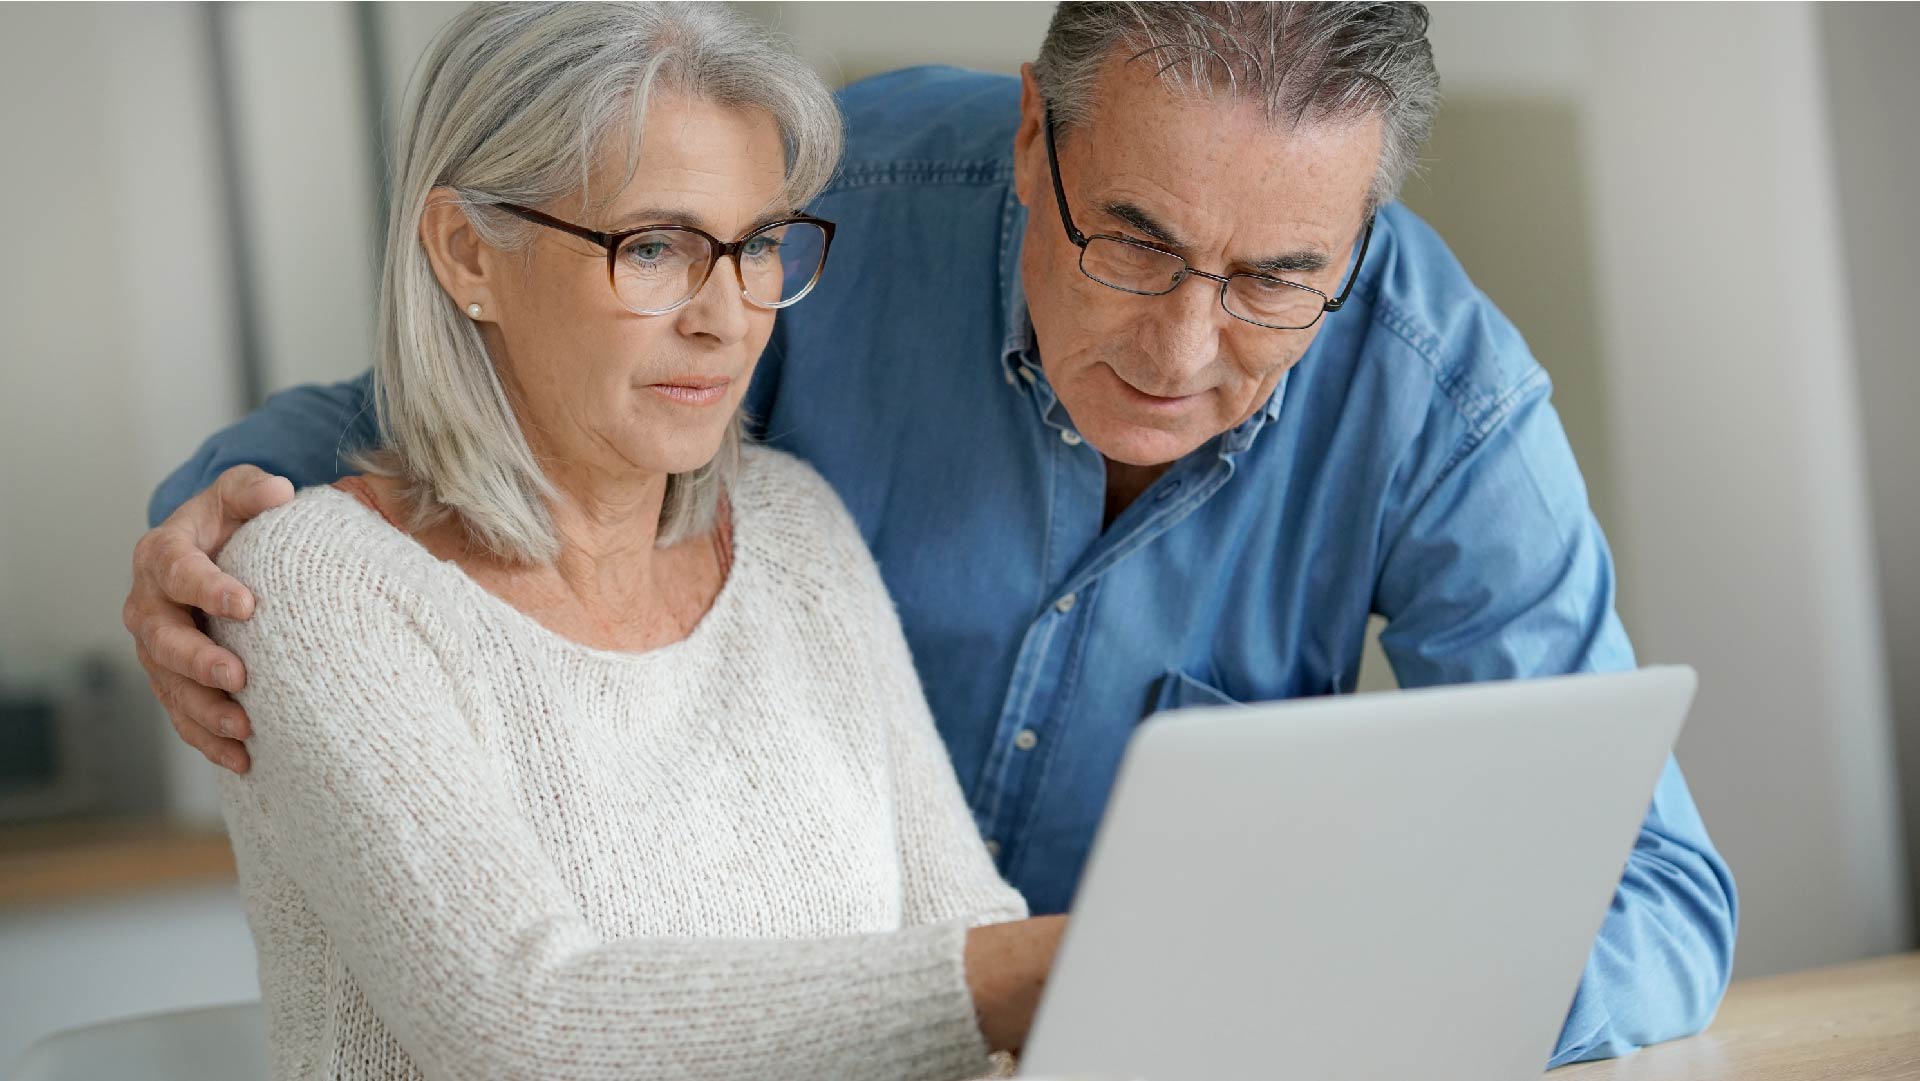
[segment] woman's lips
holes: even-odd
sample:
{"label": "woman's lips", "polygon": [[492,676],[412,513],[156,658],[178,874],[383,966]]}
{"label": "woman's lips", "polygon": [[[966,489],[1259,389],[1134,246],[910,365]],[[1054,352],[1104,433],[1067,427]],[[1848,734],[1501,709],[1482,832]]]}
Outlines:
{"label": "woman's lips", "polygon": [[677,377],[671,380],[646,385],[648,389],[676,403],[693,406],[701,406],[714,404],[725,399],[732,380],[721,378],[691,377]]}

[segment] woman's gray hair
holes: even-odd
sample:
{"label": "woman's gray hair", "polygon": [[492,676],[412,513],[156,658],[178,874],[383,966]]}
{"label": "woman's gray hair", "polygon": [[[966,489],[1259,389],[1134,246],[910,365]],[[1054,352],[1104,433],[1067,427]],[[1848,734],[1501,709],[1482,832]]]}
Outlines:
{"label": "woman's gray hair", "polygon": [[[822,80],[764,30],[724,5],[656,3],[483,4],[464,9],[436,36],[414,76],[402,133],[395,150],[393,193],[380,291],[374,394],[384,444],[360,464],[401,481],[418,530],[455,514],[476,543],[514,562],[550,562],[560,550],[548,504],[556,493],[516,421],[513,405],[476,326],[440,287],[418,235],[432,189],[448,187],[485,242],[500,249],[524,248],[537,228],[491,206],[499,202],[541,206],[564,200],[590,221],[634,176],[649,96],[662,88],[728,107],[766,111],[778,124],[786,149],[785,209],[800,209],[824,188],[839,160],[842,138],[840,115]],[[737,467],[742,433],[737,415],[712,463],[669,479],[658,534],[662,547],[710,529]],[[624,153],[625,173],[592,188],[594,170]]]}
{"label": "woman's gray hair", "polygon": [[1069,2],[1057,7],[1034,68],[1037,82],[1059,125],[1061,135],[1092,118],[1099,79],[1111,56],[1152,64],[1157,74],[1177,89],[1261,104],[1270,121],[1300,122],[1354,118],[1378,112],[1385,125],[1383,148],[1369,200],[1373,208],[1393,200],[1427,139],[1439,102],[1438,78],[1426,33],[1429,14],[1420,3],[1263,2],[1197,3]]}

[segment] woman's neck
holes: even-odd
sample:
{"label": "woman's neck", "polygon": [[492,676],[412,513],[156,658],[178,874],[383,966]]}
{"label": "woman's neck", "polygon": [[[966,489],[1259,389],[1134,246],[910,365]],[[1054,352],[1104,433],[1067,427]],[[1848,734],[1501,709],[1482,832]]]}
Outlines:
{"label": "woman's neck", "polygon": [[549,469],[549,478],[556,493],[548,508],[559,543],[559,555],[551,566],[552,584],[571,596],[584,611],[599,608],[628,612],[643,610],[657,593],[656,578],[663,555],[656,546],[668,479],[665,474],[632,473],[619,475],[579,468]]}
{"label": "woman's neck", "polygon": [[[661,549],[656,543],[668,479],[665,474],[613,476],[563,468],[548,473],[556,494],[548,504],[560,555],[549,565],[508,561],[476,544],[457,519],[446,520],[415,535],[416,540],[438,557],[453,562],[479,585],[560,636],[596,648],[637,653],[683,639],[707,612],[725,580],[725,560],[710,535],[694,538]],[[397,498],[390,482],[375,485],[384,501]]]}

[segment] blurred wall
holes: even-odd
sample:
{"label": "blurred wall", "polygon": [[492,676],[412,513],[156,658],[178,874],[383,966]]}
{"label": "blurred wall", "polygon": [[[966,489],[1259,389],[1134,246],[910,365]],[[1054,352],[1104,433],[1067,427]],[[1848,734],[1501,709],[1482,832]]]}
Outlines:
{"label": "blurred wall", "polygon": [[[0,612],[0,678],[31,684],[59,680],[82,654],[109,657],[126,683],[144,686],[119,620],[133,544],[143,530],[146,494],[209,431],[233,417],[241,405],[205,17],[202,8],[166,5],[111,7],[20,5],[0,14],[0,126],[9,165],[0,181],[10,257],[0,261],[0,485]],[[192,789],[198,756],[169,738],[161,755],[172,777]],[[166,727],[156,704],[127,727],[156,734]],[[204,817],[208,791],[183,801]]]}
{"label": "blurred wall", "polygon": [[1920,923],[1920,365],[1909,314],[1920,289],[1920,214],[1914,209],[1913,182],[1920,174],[1920,136],[1916,136],[1912,109],[1920,100],[1920,67],[1913,63],[1914,46],[1920,45],[1920,5],[1826,4],[1818,9],[1830,86],[1829,101],[1845,248],[1844,281],[1859,367],[1860,412],[1869,461],[1868,482],[1884,638],[1904,796],[1906,842],[1916,923]]}
{"label": "blurred wall", "polygon": [[0,181],[9,251],[0,268],[0,493],[8,512],[0,518],[0,599],[13,617],[0,623],[0,673],[39,670],[79,651],[129,652],[118,619],[132,543],[140,534],[146,495],[168,468],[238,408],[211,105],[201,19],[191,8],[123,7],[110,20],[85,7],[27,5],[6,11],[0,41],[0,122],[8,164]]}
{"label": "blurred wall", "polygon": [[368,367],[373,336],[373,302],[379,229],[375,212],[380,172],[376,140],[369,130],[371,77],[360,20],[363,5],[335,3],[290,5],[239,3],[219,7],[227,72],[231,81],[236,164],[243,195],[235,209],[242,218],[257,328],[254,357],[264,390],[353,377]]}
{"label": "blurred wall", "polygon": [[[205,9],[186,5],[12,5],[0,11],[0,141],[8,165],[0,177],[7,255],[0,263],[0,538],[0,677],[27,684],[53,680],[81,654],[104,653],[143,690],[114,750],[154,757],[173,778],[176,809],[201,818],[217,814],[200,757],[173,738],[158,707],[148,700],[119,617],[133,544],[143,529],[146,494],[209,431],[237,414],[241,401]],[[253,949],[232,888],[162,893],[58,907],[0,908],[0,1072],[31,1040],[52,1029],[123,1014],[257,998]]]}
{"label": "blurred wall", "polygon": [[837,86],[884,71],[918,64],[941,63],[1012,74],[1035,53],[1052,13],[1053,4],[1028,2],[921,2],[888,10],[864,3],[825,0],[803,3],[748,2],[736,5],[754,18],[784,34],[830,85]]}
{"label": "blurred wall", "polygon": [[1784,5],[1574,7],[1588,61],[1586,107],[1600,319],[1623,606],[1643,661],[1686,661],[1700,668],[1703,686],[1679,750],[1710,829],[1739,878],[1743,910],[1737,972],[1748,975],[1897,950],[1910,943],[1890,741],[1891,729],[1861,445],[1853,326],[1846,302],[1825,65],[1814,7]]}

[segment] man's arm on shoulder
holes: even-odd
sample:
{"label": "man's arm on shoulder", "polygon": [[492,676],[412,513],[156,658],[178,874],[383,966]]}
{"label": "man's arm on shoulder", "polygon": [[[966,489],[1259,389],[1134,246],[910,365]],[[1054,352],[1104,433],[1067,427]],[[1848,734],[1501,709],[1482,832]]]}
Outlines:
{"label": "man's arm on shoulder", "polygon": [[[1402,685],[1414,686],[1633,668],[1636,661],[1615,610],[1613,563],[1558,417],[1549,402],[1545,373],[1532,369],[1437,462],[1437,475],[1389,536],[1375,606],[1389,620],[1381,642]],[[1592,953],[1550,1065],[1618,1055],[1641,1045],[1693,1034],[1709,1023],[1730,978],[1737,910],[1733,880],[1707,833],[1677,765],[1670,758]]]}
{"label": "man's arm on shoulder", "polygon": [[205,489],[229,466],[253,464],[270,474],[287,477],[297,489],[330,482],[351,471],[346,459],[350,453],[373,445],[377,438],[369,374],[336,385],[305,385],[274,394],[259,409],[208,438],[188,461],[174,471],[154,492],[148,507],[148,524],[155,527],[183,503]]}

